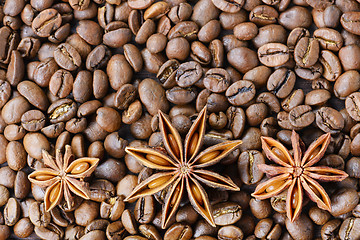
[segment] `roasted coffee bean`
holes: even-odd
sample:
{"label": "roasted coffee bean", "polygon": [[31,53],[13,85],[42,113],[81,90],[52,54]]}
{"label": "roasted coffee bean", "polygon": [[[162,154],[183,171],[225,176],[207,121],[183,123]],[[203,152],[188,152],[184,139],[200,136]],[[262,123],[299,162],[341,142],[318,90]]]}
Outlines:
{"label": "roasted coffee bean", "polygon": [[313,66],[317,61],[319,57],[319,52],[320,48],[319,47],[319,43],[317,39],[306,37],[302,37],[298,42],[295,47],[294,54],[294,58],[297,64],[302,67],[307,68]]}
{"label": "roasted coffee bean", "polygon": [[225,94],[227,98],[230,103],[236,106],[240,106],[246,104],[252,100],[255,96],[255,92],[256,92],[254,84],[252,82],[244,80],[240,80],[230,85]]}
{"label": "roasted coffee bean", "polygon": [[314,37],[319,40],[320,46],[324,49],[325,49],[333,51],[339,51],[343,44],[343,39],[340,33],[337,31],[333,29],[329,28],[320,28],[315,31],[314,32]]}
{"label": "roasted coffee bean", "polygon": [[92,45],[98,45],[101,43],[102,37],[103,32],[101,28],[96,22],[89,20],[81,20],[76,28],[76,33],[84,40],[89,44]]}
{"label": "roasted coffee bean", "polygon": [[239,48],[235,48],[228,52],[227,57],[228,62],[236,69],[241,73],[245,73],[251,69],[252,69],[258,65],[258,58],[256,53],[252,50],[248,48],[244,47],[237,47]]}
{"label": "roasted coffee bean", "polygon": [[238,164],[239,174],[242,181],[246,184],[254,184],[258,182],[262,179],[263,175],[263,173],[262,172],[258,170],[258,164],[260,164],[265,163],[265,159],[264,157],[259,151],[255,150],[250,150],[248,151],[242,152],[239,157]]}
{"label": "roasted coffee bean", "polygon": [[134,212],[135,217],[136,221],[142,224],[146,224],[151,222],[153,219],[155,215],[154,203],[155,205],[154,198],[151,196],[145,196],[147,197],[142,197],[137,200]]}
{"label": "roasted coffee bean", "polygon": [[309,92],[305,97],[305,104],[313,106],[321,106],[325,104],[331,97],[331,93],[327,90],[323,89],[319,89]]}
{"label": "roasted coffee bean", "polygon": [[269,6],[265,5],[259,5],[252,9],[251,13],[250,11],[249,19],[250,21],[260,25],[265,25],[272,24],[276,23],[278,16],[279,16],[277,11],[273,8]]}
{"label": "roasted coffee bean", "polygon": [[345,103],[346,108],[349,114],[354,120],[359,121],[360,121],[360,110],[359,112],[360,106],[360,93],[356,92],[351,94],[346,98]]}
{"label": "roasted coffee bean", "polygon": [[29,210],[29,217],[31,222],[37,227],[47,227],[49,224],[51,220],[51,216],[49,212],[45,211],[45,208],[44,203],[34,202],[30,205]]}
{"label": "roasted coffee bean", "polygon": [[329,107],[321,107],[316,113],[316,120],[317,126],[321,129],[326,132],[329,132],[333,134],[339,133],[342,130],[344,126],[344,120],[341,114],[341,113],[334,109]]}
{"label": "roasted coffee bean", "polygon": [[52,32],[57,29],[61,26],[62,20],[60,13],[57,10],[49,8],[40,12],[34,19],[32,23],[32,28],[35,33],[40,37],[49,37]]}
{"label": "roasted coffee bean", "polygon": [[267,89],[273,93],[273,94],[279,98],[284,98],[288,96],[292,90],[295,84],[296,79],[295,74],[294,72],[288,69],[284,68],[280,68],[280,69],[275,70],[269,77],[267,84]]}
{"label": "roasted coffee bean", "polygon": [[345,12],[347,13],[343,13],[340,19],[341,24],[345,30],[349,31],[351,33],[358,35],[360,35],[359,21],[360,15],[358,12]]}
{"label": "roasted coffee bean", "polygon": [[69,120],[75,116],[77,111],[77,108],[76,103],[69,99],[60,99],[49,106],[47,113],[50,114],[49,118],[51,123],[56,123]]}
{"label": "roasted coffee bean", "polygon": [[[191,43],[191,48],[190,57],[196,61],[203,65],[208,65],[212,59],[211,51],[202,43],[198,41],[193,41],[195,42]],[[184,50],[185,52],[185,49]]]}
{"label": "roasted coffee bean", "polygon": [[302,128],[310,125],[315,119],[315,115],[310,106],[306,105],[299,105],[291,110],[289,113],[289,120],[292,126],[299,128]]}
{"label": "roasted coffee bean", "polygon": [[274,67],[282,65],[286,63],[289,59],[289,50],[287,46],[283,44],[279,43],[267,43],[259,48],[258,51],[258,55],[260,62],[269,67]]}
{"label": "roasted coffee bean", "polygon": [[188,87],[192,85],[198,81],[202,76],[203,72],[200,64],[194,61],[190,61],[192,62],[187,62],[180,65],[177,69],[175,79],[177,84],[181,87]]}
{"label": "roasted coffee bean", "polygon": [[219,203],[213,206],[213,214],[215,222],[215,224],[222,226],[232,224],[236,222],[240,219],[242,215],[242,211],[241,206],[235,203],[229,202],[225,202],[227,203]]}
{"label": "roasted coffee bean", "polygon": [[179,223],[175,223],[168,228],[164,235],[164,240],[176,239],[183,240],[190,240],[193,234],[192,228],[188,225],[183,224]]}
{"label": "roasted coffee bean", "polygon": [[[22,81],[22,82],[18,84],[17,89],[21,95],[25,97],[32,105],[38,108],[43,111],[46,110],[49,104],[48,98],[41,88],[36,84],[30,81]],[[6,107],[4,106],[3,110]]]}
{"label": "roasted coffee bean", "polygon": [[54,59],[59,66],[69,71],[73,71],[77,69],[81,64],[81,59],[80,55],[75,48],[70,45],[71,44],[63,43],[58,46],[54,51]]}
{"label": "roasted coffee bean", "polygon": [[212,68],[205,73],[204,80],[204,86],[211,91],[214,92],[218,93],[226,91],[230,84],[230,76],[226,70],[219,68]]}
{"label": "roasted coffee bean", "polygon": [[12,141],[8,143],[6,147],[6,157],[8,165],[10,168],[16,171],[18,171],[26,166],[26,152],[23,146],[20,142],[14,141]]}
{"label": "roasted coffee bean", "polygon": [[18,221],[19,220],[21,211],[19,201],[14,198],[10,198],[5,206],[4,211],[4,216],[5,224],[8,226],[14,226]]}

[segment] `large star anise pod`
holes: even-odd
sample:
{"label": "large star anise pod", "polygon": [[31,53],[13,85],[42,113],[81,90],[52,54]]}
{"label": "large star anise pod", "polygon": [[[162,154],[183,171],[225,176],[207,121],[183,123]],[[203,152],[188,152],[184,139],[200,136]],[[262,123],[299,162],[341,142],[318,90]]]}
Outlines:
{"label": "large star anise pod", "polygon": [[64,156],[59,149],[56,149],[56,155],[55,159],[45,150],[42,151],[42,156],[45,164],[48,167],[39,169],[31,173],[28,177],[31,182],[44,188],[47,187],[44,198],[44,202],[46,211],[49,211],[53,208],[64,198],[68,206],[72,206],[74,200],[71,192],[85,199],[90,199],[89,194],[88,183],[84,181],[84,178],[90,176],[97,166],[99,161],[99,158],[90,158],[86,157],[75,160],[70,146],[66,144]]}
{"label": "large star anise pod", "polygon": [[291,221],[296,220],[301,213],[305,191],[309,198],[316,203],[319,208],[326,210],[331,211],[331,204],[329,196],[321,185],[316,181],[341,181],[349,175],[343,171],[325,166],[314,166],[324,155],[330,141],[330,133],[321,136],[309,146],[306,152],[302,155],[302,148],[304,145],[297,133],[293,130],[291,139],[293,150],[293,157],[287,149],[279,142],[269,137],[261,137],[262,147],[267,157],[280,166],[275,166],[263,164],[258,165],[259,169],[272,177],[268,180],[258,185],[255,190],[252,196],[260,200],[269,198],[277,195],[287,190],[286,206],[287,216]]}
{"label": "large star anise pod", "polygon": [[214,220],[208,198],[206,193],[200,182],[211,187],[229,190],[239,191],[239,187],[229,178],[208,170],[204,170],[203,168],[216,164],[234,150],[241,144],[241,140],[233,141],[227,141],[210,147],[200,152],[202,145],[205,132],[206,120],[206,107],[200,113],[187,134],[183,145],[180,135],[160,110],[159,113],[159,124],[162,135],[165,148],[164,151],[148,147],[126,147],[126,152],[136,158],[145,166],[159,171],[140,183],[125,200],[127,201],[154,194],[164,189],[169,186],[163,207],[162,216],[162,227],[165,227],[178,208],[186,189],[190,202],[195,210],[209,222],[213,226],[215,226]]}

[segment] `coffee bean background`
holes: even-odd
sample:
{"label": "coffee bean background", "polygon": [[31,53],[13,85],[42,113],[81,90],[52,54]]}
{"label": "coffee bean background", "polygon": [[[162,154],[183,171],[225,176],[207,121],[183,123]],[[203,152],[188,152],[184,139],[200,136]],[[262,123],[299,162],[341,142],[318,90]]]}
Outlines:
{"label": "coffee bean background", "polygon": [[[198,1],[170,0],[163,1],[143,0],[30,0],[0,0],[0,174],[0,239],[39,239],[121,239],[122,233],[128,239],[195,239],[199,240],[224,239],[333,239],[329,236],[337,236],[341,239],[360,239],[358,180],[360,176],[360,113],[356,110],[360,103],[360,19],[360,2],[355,0],[202,0]],[[129,203],[122,201],[136,185],[155,172],[145,168],[123,150],[128,146],[162,146],[157,117],[158,110],[165,112],[177,130],[185,136],[197,114],[206,105],[209,112],[207,129],[204,144],[208,146],[230,139],[242,139],[244,143],[217,166],[215,170],[232,178],[241,188],[240,193],[207,189],[218,227],[211,228],[189,204],[185,199],[167,230],[160,229],[161,204],[164,200],[164,192]],[[290,147],[290,134],[293,129],[299,132],[306,146],[324,132],[331,132],[332,138],[326,155],[319,164],[345,170],[351,177],[338,184],[322,183],[332,200],[332,213],[326,212],[307,200],[299,220],[293,224],[285,217],[285,194],[260,202],[249,195],[265,177],[257,168],[256,164],[268,162],[261,150],[260,136],[272,136]],[[34,170],[43,167],[41,148],[54,154],[54,149],[62,149],[70,143],[76,158],[87,156],[100,158],[101,162],[91,178],[87,179],[90,184],[91,200],[77,199],[73,209],[54,208],[51,212],[45,212],[43,202],[44,190],[28,181],[27,175]]]}

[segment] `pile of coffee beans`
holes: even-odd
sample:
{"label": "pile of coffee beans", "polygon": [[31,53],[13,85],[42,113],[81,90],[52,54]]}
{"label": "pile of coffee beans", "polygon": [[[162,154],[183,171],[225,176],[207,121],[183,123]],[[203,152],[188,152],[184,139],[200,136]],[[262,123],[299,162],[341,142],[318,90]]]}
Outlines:
{"label": "pile of coffee beans", "polygon": [[[89,239],[164,240],[261,239],[360,239],[360,206],[359,202],[360,146],[360,0],[87,0],[0,0],[0,239]],[[164,199],[162,192],[130,202],[123,202],[136,185],[154,173],[125,152],[125,146],[164,146],[159,129],[158,110],[164,111],[181,135],[185,136],[199,112],[205,105],[208,110],[207,129],[203,145],[209,146],[232,139],[243,139],[243,144],[213,168],[221,174],[229,176],[242,188],[238,193],[207,188],[217,227],[210,226],[191,206],[186,196],[167,229],[161,229],[161,209]],[[250,196],[256,186],[267,178],[256,166],[261,163],[270,163],[262,152],[260,136],[274,137],[291,150],[291,130],[296,130],[307,145],[324,133],[331,132],[331,142],[324,157],[318,165],[328,166],[346,171],[350,177],[339,183],[321,183],[331,198],[332,212],[323,211],[306,197],[301,216],[294,223],[287,219],[285,206],[286,192],[266,200],[257,200]],[[68,208],[62,204],[47,212],[43,202],[45,189],[29,183],[28,174],[44,166],[42,149],[54,155],[55,149],[64,150],[66,144],[70,145],[76,158],[88,156],[99,158],[100,162],[89,182],[91,197],[89,201],[76,197],[75,206]]]}

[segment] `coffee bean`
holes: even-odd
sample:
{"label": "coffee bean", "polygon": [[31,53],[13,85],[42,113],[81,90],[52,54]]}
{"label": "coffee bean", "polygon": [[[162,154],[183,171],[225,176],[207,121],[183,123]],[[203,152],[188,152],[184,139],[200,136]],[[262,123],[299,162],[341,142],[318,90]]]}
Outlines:
{"label": "coffee bean", "polygon": [[227,57],[228,62],[241,73],[245,73],[258,65],[258,58],[255,52],[248,48],[242,47],[238,47],[240,48],[235,48],[228,52]]}
{"label": "coffee bean", "polygon": [[155,215],[154,203],[155,205],[154,198],[151,196],[148,196],[139,198],[136,203],[134,213],[136,221],[137,221],[142,224],[150,223],[153,219]]}
{"label": "coffee bean", "polygon": [[345,12],[347,13],[343,13],[340,19],[341,24],[345,30],[349,31],[351,33],[358,35],[360,35],[359,24],[358,20],[359,22],[360,14],[357,12]]}
{"label": "coffee bean", "polygon": [[272,24],[276,23],[278,16],[279,16],[277,11],[273,8],[269,6],[265,5],[259,5],[252,9],[251,13],[250,11],[249,19],[250,21],[256,23],[254,24],[265,25]]}
{"label": "coffee bean", "polygon": [[260,62],[269,67],[274,67],[282,65],[286,63],[289,59],[289,50],[287,46],[283,44],[279,43],[269,43],[262,46],[258,49],[258,55]]}
{"label": "coffee bean", "polygon": [[57,10],[49,8],[40,12],[34,19],[32,23],[32,28],[35,33],[40,37],[49,37],[52,32],[57,29],[61,26],[62,20],[60,13]]}
{"label": "coffee bean", "polygon": [[302,37],[298,42],[295,47],[294,54],[294,58],[297,64],[302,67],[307,68],[313,66],[317,61],[319,57],[319,43],[317,39],[315,39],[307,37]]}
{"label": "coffee bean", "polygon": [[356,92],[351,94],[346,98],[345,103],[345,104],[347,111],[352,118],[357,121],[360,121],[360,114],[359,110],[360,100],[360,93]]}
{"label": "coffee bean", "polygon": [[226,203],[221,203],[217,204],[213,207],[213,211],[214,219],[216,224],[222,226],[232,224],[236,222],[240,219],[242,214],[242,210],[240,206],[239,205],[235,203],[228,202]]}
{"label": "coffee bean", "polygon": [[65,43],[63,43],[58,46],[54,51],[54,59],[59,66],[69,71],[73,71],[77,69],[81,64],[81,58],[79,54],[76,49],[69,44]]}
{"label": "coffee bean", "polygon": [[311,107],[307,105],[301,105],[296,107],[289,112],[289,119],[291,124],[295,127],[305,127],[310,125],[315,119],[315,115],[312,111]]}
{"label": "coffee bean", "polygon": [[288,96],[294,87],[296,78],[294,72],[288,69],[284,68],[280,68],[280,69],[275,70],[269,77],[267,84],[267,89],[270,91],[279,98],[284,98]]}
{"label": "coffee bean", "polygon": [[328,107],[321,107],[316,113],[316,122],[319,128],[326,132],[329,132],[333,134],[338,133],[343,129],[344,125],[344,120],[342,116],[339,112],[332,108]]}
{"label": "coffee bean", "polygon": [[254,98],[256,90],[254,85],[252,82],[244,80],[240,80],[230,85],[225,94],[227,98],[230,103],[236,106],[240,106],[246,104]]}

